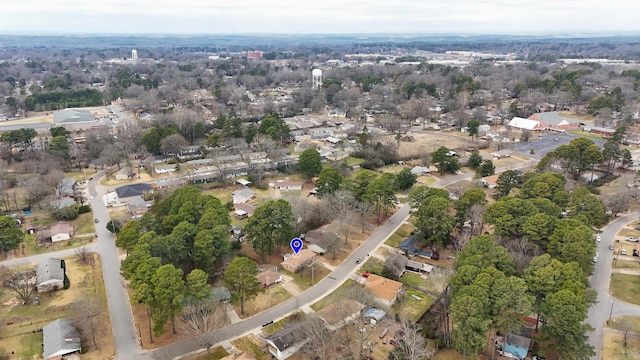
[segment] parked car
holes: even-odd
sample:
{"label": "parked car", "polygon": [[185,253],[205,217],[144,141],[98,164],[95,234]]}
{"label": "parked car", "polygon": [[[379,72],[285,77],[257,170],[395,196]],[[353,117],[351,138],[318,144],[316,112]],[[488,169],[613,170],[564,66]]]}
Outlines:
{"label": "parked car", "polygon": [[626,249],[622,249],[621,252],[622,255],[627,255],[627,253]]}
{"label": "parked car", "polygon": [[358,258],[356,261],[356,264],[360,264],[363,260],[362,258]]}
{"label": "parked car", "polygon": [[532,360],[546,360],[546,358],[540,356],[534,355],[532,358]]}
{"label": "parked car", "polygon": [[601,241],[601,236],[599,235],[597,236],[596,237],[596,241],[599,242]]}
{"label": "parked car", "polygon": [[632,242],[638,242],[639,240],[638,238],[634,237],[627,237],[626,240]]}
{"label": "parked car", "polygon": [[612,244],[610,245],[609,246],[609,250],[614,250],[614,245]]}
{"label": "parked car", "polygon": [[637,249],[634,249],[632,253],[632,256],[636,257],[640,257],[640,255]]}
{"label": "parked car", "polygon": [[640,230],[640,226],[636,226],[635,229],[636,230]]}

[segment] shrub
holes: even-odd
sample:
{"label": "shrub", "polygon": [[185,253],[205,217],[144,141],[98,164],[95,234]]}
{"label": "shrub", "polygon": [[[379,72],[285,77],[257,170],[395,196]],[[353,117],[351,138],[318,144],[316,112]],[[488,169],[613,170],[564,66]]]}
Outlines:
{"label": "shrub", "polygon": [[90,205],[83,205],[78,208],[78,214],[81,214],[91,212],[91,208]]}

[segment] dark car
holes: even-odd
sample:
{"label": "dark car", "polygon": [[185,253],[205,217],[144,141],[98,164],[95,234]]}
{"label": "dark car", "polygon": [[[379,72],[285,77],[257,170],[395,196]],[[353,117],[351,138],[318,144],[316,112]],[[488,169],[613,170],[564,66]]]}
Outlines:
{"label": "dark car", "polygon": [[640,230],[640,226],[636,226],[635,229],[636,230]]}
{"label": "dark car", "polygon": [[88,181],[89,180],[93,180],[93,177],[89,177]]}
{"label": "dark car", "polygon": [[96,217],[96,219],[94,219],[94,223],[99,223],[99,221]]}
{"label": "dark car", "polygon": [[632,255],[632,256],[636,257],[640,257],[640,255],[637,249],[634,249]]}
{"label": "dark car", "polygon": [[356,264],[360,264],[363,260],[362,258],[358,258],[356,261]]}

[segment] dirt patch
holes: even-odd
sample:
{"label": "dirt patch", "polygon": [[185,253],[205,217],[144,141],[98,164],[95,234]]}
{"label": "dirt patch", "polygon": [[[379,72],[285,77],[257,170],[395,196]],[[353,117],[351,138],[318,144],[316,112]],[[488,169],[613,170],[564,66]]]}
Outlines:
{"label": "dirt patch", "polygon": [[474,145],[469,136],[459,136],[452,133],[437,132],[431,133],[417,133],[413,132],[409,134],[417,141],[411,142],[400,142],[399,156],[403,158],[420,158],[426,153],[432,153],[440,147],[444,146],[452,150],[460,150]]}

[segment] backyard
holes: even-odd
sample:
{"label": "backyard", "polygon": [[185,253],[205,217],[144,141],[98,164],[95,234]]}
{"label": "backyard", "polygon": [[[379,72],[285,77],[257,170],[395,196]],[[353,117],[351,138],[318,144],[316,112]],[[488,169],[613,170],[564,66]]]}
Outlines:
{"label": "backyard", "polygon": [[[74,257],[66,258],[67,273],[71,285],[70,289],[47,293],[34,294],[32,301],[38,296],[39,305],[33,305],[21,306],[20,301],[14,292],[5,291],[0,297],[0,323],[8,325],[0,328],[1,349],[6,353],[15,352],[16,358],[23,359],[32,358],[36,355],[40,356],[42,352],[42,335],[40,331],[44,325],[58,318],[71,318],[80,332],[83,342],[83,347],[91,350],[82,357],[89,359],[103,359],[112,356],[114,352],[110,321],[99,258],[92,267],[89,260],[85,265]],[[98,350],[94,349],[90,341],[91,330],[86,320],[88,317],[86,300],[89,293],[95,293],[96,297],[89,298],[100,303],[98,310],[93,312],[95,327],[93,331],[95,332]]]}
{"label": "backyard", "polygon": [[405,298],[392,306],[395,312],[402,317],[406,317],[415,323],[426,311],[430,307],[434,300],[432,297],[424,293],[413,289],[405,288]]}

